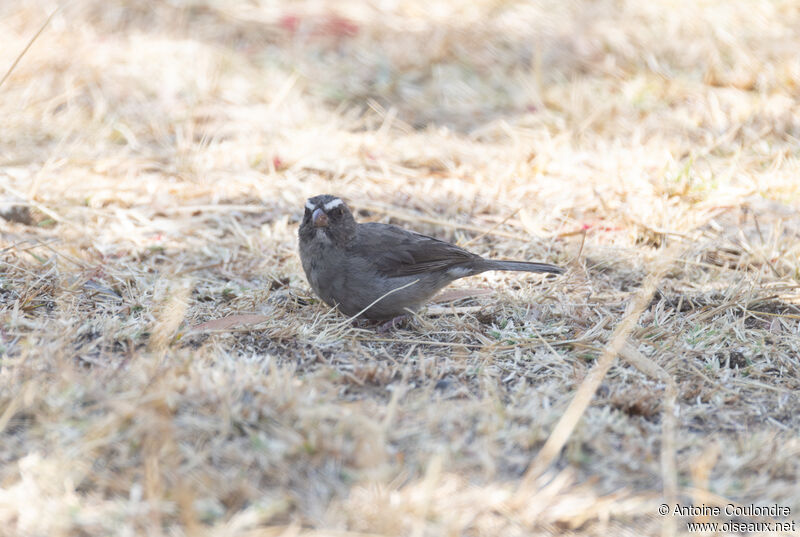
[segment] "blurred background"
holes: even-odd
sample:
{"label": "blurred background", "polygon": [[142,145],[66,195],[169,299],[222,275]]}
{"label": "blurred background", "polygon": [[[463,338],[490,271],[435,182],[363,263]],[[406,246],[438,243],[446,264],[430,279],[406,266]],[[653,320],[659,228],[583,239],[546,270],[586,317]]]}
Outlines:
{"label": "blurred background", "polygon": [[[136,203],[140,184],[150,183],[147,203],[169,203],[168,180],[175,194],[192,184],[196,201],[251,196],[280,206],[326,189],[408,205],[430,202],[418,194],[434,190],[439,204],[524,201],[532,207],[544,199],[547,212],[541,219],[545,225],[592,210],[602,198],[614,209],[623,190],[646,198],[625,208],[635,216],[674,222],[674,213],[658,201],[662,192],[687,191],[697,198],[756,189],[781,196],[797,194],[787,176],[795,172],[790,156],[798,135],[797,6],[792,2],[610,2],[584,2],[314,2],[69,2],[59,11],[3,85],[3,164],[7,180],[31,194],[61,202],[79,198],[91,208],[102,206],[111,189],[126,203]],[[5,71],[58,4],[29,6],[9,1],[2,9],[5,44],[1,53]],[[762,162],[743,173],[731,169],[731,158]]]}

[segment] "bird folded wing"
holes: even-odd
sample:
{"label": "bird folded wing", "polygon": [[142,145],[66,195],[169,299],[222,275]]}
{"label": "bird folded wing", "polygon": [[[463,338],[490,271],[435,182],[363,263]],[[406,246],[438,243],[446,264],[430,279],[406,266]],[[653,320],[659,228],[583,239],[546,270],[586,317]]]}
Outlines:
{"label": "bird folded wing", "polygon": [[353,255],[357,255],[371,260],[378,270],[386,276],[404,276],[449,269],[456,265],[470,261],[479,257],[456,246],[431,237],[402,229],[391,225],[376,223],[359,224],[356,238],[349,248]]}

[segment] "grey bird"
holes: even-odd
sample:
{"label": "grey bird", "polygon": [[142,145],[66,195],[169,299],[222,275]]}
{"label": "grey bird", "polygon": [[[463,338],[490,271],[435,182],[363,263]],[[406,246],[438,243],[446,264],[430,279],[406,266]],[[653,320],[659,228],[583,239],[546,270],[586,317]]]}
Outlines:
{"label": "grey bird", "polygon": [[452,244],[395,226],[381,223],[357,223],[348,207],[340,198],[330,195],[318,195],[307,200],[303,220],[299,227],[299,251],[302,265],[308,281],[316,294],[326,303],[348,316],[358,315],[367,319],[386,320],[401,316],[420,307],[434,294],[454,280],[492,270],[561,273],[565,270],[555,265],[543,263],[486,259]]}

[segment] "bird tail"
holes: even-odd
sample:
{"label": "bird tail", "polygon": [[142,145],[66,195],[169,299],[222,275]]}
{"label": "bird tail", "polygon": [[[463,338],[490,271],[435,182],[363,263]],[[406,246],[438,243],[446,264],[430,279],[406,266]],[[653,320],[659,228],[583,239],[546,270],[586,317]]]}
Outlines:
{"label": "bird tail", "polygon": [[491,260],[485,259],[485,265],[481,267],[484,270],[524,271],[531,272],[539,272],[559,274],[565,272],[565,269],[551,264],[545,263],[517,261],[499,260]]}

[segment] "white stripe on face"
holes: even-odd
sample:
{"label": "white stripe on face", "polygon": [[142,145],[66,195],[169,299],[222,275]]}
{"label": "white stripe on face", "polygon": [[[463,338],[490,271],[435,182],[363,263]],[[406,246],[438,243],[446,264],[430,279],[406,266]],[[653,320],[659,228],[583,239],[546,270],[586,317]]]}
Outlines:
{"label": "white stripe on face", "polygon": [[324,210],[326,213],[337,207],[338,207],[344,204],[342,200],[337,198],[330,201],[324,205]]}
{"label": "white stripe on face", "polygon": [[305,205],[306,209],[313,212],[315,208],[314,204],[311,203],[310,200],[308,201],[306,201]]}

